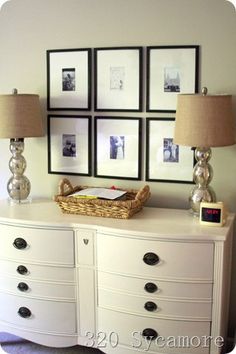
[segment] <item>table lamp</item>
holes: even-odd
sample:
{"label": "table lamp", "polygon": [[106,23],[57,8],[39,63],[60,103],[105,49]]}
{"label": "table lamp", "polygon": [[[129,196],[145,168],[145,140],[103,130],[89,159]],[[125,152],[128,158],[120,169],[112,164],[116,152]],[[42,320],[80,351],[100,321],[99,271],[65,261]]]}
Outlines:
{"label": "table lamp", "polygon": [[213,170],[211,166],[208,162],[211,157],[211,147],[221,147],[235,144],[234,121],[232,106],[232,95],[207,95],[207,88],[202,88],[202,94],[179,94],[177,97],[177,105],[174,138],[175,144],[189,146],[195,148],[195,158],[197,162],[193,171],[193,179],[195,185],[190,194],[189,200],[190,204],[190,209],[193,214],[199,216],[201,202],[216,202],[216,197],[215,192],[209,185],[213,176]]}
{"label": "table lamp", "polygon": [[12,176],[9,180],[7,186],[8,193],[11,201],[18,203],[29,201],[28,197],[30,192],[31,186],[29,179],[24,174],[26,167],[26,161],[22,154],[24,150],[24,138],[29,137],[38,137],[43,135],[43,131],[42,118],[39,100],[39,96],[34,94],[17,94],[17,90],[13,89],[13,94],[0,95],[0,138],[10,138],[10,149],[12,156],[9,162],[9,166]]}

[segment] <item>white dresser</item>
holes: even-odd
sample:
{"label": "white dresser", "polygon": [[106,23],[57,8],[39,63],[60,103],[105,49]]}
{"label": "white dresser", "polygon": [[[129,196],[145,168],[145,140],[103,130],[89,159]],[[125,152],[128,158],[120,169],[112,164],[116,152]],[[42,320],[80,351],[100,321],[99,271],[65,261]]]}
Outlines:
{"label": "white dresser", "polygon": [[57,205],[51,201],[39,200],[27,205],[9,205],[4,200],[0,204],[0,330],[14,334],[38,343],[55,347],[65,347],[79,344],[98,348],[108,354],[160,353],[175,354],[220,354],[222,349],[222,338],[226,338],[227,330],[231,256],[234,215],[230,215],[224,227],[208,227],[200,225],[198,219],[192,217],[184,210],[146,208],[128,220],[113,219],[63,214]]}

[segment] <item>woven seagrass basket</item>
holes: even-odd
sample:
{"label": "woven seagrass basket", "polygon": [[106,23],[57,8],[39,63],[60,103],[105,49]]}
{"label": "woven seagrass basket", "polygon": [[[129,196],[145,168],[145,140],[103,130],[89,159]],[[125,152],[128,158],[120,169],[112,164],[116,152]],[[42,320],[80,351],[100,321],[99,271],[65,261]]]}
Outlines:
{"label": "woven seagrass basket", "polygon": [[145,203],[149,198],[151,194],[148,184],[139,190],[126,190],[125,199],[119,200],[88,199],[78,198],[69,195],[89,187],[85,186],[79,186],[73,187],[68,179],[62,179],[59,184],[59,194],[53,197],[61,209],[63,213],[72,214],[103,217],[125,219],[127,219],[142,209]]}

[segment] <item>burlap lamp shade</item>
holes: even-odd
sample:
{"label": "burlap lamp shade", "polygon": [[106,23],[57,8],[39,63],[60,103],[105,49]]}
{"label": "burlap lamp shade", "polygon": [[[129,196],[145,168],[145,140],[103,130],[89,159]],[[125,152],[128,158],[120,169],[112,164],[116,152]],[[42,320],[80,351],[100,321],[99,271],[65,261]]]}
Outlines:
{"label": "burlap lamp shade", "polygon": [[10,95],[0,95],[0,138],[15,138],[34,137],[38,137],[43,135],[42,117],[39,99],[39,95],[29,94],[14,94]]}
{"label": "burlap lamp shade", "polygon": [[234,128],[234,120],[232,106],[232,95],[213,95],[181,94],[178,95],[176,117],[174,141],[178,144],[194,147],[217,147],[231,145],[235,143]]}

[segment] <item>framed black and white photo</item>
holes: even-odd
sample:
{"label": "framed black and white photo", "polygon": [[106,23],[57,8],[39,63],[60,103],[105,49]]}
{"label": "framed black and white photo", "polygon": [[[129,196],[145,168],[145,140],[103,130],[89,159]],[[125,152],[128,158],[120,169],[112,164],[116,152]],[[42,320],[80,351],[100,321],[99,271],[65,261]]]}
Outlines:
{"label": "framed black and white photo", "polygon": [[149,181],[174,182],[179,183],[193,183],[194,152],[190,147],[182,146],[176,144],[173,142],[175,118],[146,118],[146,180]]}
{"label": "framed black and white photo", "polygon": [[66,50],[47,50],[47,102],[48,110],[89,110],[91,107],[91,49],[68,49]]}
{"label": "framed black and white photo", "polygon": [[94,167],[96,177],[103,177],[121,179],[126,179],[141,180],[141,145],[142,123],[142,118],[122,117],[95,117],[95,124],[94,128],[95,132],[95,144],[94,149],[95,169]]}
{"label": "framed black and white photo", "polygon": [[61,115],[48,115],[48,172],[52,174],[78,175],[91,176],[91,116]]}
{"label": "framed black and white photo", "polygon": [[153,47],[147,47],[147,85],[146,110],[149,112],[176,112],[177,95],[180,93],[194,93],[198,92],[199,46],[157,46]]}
{"label": "framed black and white photo", "polygon": [[142,47],[116,47],[114,48],[97,48],[94,50],[95,60],[95,96],[94,98],[96,111],[142,111]]}

